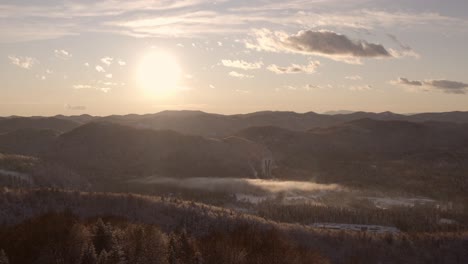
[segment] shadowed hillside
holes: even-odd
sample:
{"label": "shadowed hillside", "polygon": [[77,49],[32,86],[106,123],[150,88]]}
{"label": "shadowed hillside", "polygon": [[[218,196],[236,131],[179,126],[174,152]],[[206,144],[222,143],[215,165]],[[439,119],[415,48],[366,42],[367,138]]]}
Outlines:
{"label": "shadowed hillside", "polygon": [[140,129],[108,123],[90,123],[60,136],[50,149],[47,159],[59,161],[84,175],[93,179],[100,178],[132,178],[144,176],[177,177],[261,177],[261,161],[264,150],[260,145],[245,140],[235,140],[229,137],[225,140],[209,139],[198,136],[189,136],[170,131],[156,131],[144,129]]}
{"label": "shadowed hillside", "polygon": [[[374,188],[412,191],[429,195],[452,195],[457,194],[463,196],[468,187],[468,167],[468,137],[466,124],[436,123],[412,123],[404,121],[379,121],[368,119],[363,119],[332,127],[312,129],[306,132],[292,131],[284,129],[268,127],[249,128],[238,133],[238,135],[264,145],[271,150],[278,167],[272,174],[276,177],[283,178],[314,179],[328,183],[332,182],[348,185]],[[427,188],[431,185],[440,187],[436,189]]]}

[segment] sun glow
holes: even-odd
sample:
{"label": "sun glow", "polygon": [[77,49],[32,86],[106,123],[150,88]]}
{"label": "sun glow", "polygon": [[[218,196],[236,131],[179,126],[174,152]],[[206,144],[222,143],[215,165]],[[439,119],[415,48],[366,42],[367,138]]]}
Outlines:
{"label": "sun glow", "polygon": [[137,71],[137,80],[140,87],[143,88],[146,94],[160,97],[164,97],[173,94],[178,90],[181,77],[181,68],[175,58],[170,53],[160,50],[158,51],[153,51],[143,56],[139,64]]}

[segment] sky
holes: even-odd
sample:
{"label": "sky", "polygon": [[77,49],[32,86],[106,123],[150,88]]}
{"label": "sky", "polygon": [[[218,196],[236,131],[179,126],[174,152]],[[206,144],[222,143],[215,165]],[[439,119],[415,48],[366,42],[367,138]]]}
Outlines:
{"label": "sky", "polygon": [[322,112],[336,110],[409,113],[455,111],[468,111],[468,0],[300,0],[136,0],[132,1],[116,0],[0,0],[0,116],[73,115],[88,114],[97,115],[154,113],[164,110],[198,110],[223,114],[244,113],[267,110],[306,112]]}

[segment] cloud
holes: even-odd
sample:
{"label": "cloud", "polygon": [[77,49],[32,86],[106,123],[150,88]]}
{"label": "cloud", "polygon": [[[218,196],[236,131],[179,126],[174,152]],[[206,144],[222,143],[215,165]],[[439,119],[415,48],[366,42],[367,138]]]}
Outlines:
{"label": "cloud", "polygon": [[[468,24],[466,18],[445,16],[433,11],[425,12],[418,10],[414,12],[378,10],[374,4],[350,5],[346,2],[322,0],[307,1],[303,0],[269,1],[236,1],[234,5],[224,6],[220,5],[228,0],[156,0],[111,0],[91,1],[87,0],[59,1],[9,1],[0,4],[0,33],[0,42],[12,42],[59,38],[64,36],[77,35],[88,32],[103,32],[140,37],[174,37],[205,36],[209,34],[218,34],[223,36],[229,33],[244,33],[257,24],[295,28],[323,28],[368,30],[397,27],[403,30],[425,27],[430,30],[434,29],[461,30],[465,32]],[[338,11],[331,11],[330,4],[335,4]],[[402,10],[406,8],[402,5]]]}
{"label": "cloud", "polygon": [[431,85],[431,86],[449,93],[463,94],[467,92],[468,88],[468,84],[466,83],[454,81],[446,80],[432,80],[430,81],[426,81],[426,84]]}
{"label": "cloud", "polygon": [[91,65],[87,62],[86,61],[83,65],[86,67],[89,67]]}
{"label": "cloud", "polygon": [[113,60],[113,58],[111,57],[103,57],[105,58],[101,58],[100,61],[104,64],[108,66],[110,66],[112,64]]}
{"label": "cloud", "polygon": [[98,65],[95,67],[95,68],[97,72],[103,73],[106,72],[104,68],[102,66]]}
{"label": "cloud", "polygon": [[263,51],[301,54],[308,55],[313,55],[326,57],[338,61],[343,61],[348,63],[359,64],[361,58],[388,58],[392,57],[389,51],[383,46],[379,44],[375,44],[362,40],[352,40],[344,35],[329,31],[314,31],[308,30],[304,31],[300,31],[296,34],[290,35],[282,31],[271,31],[267,29],[260,29],[253,32],[254,39],[245,41],[247,48]]}
{"label": "cloud", "polygon": [[397,50],[391,49],[390,51],[394,57],[409,57],[420,58],[420,55],[412,49],[409,45],[405,44],[402,43],[395,35],[391,34],[387,34],[387,36],[401,48],[401,50]]}
{"label": "cloud", "polygon": [[69,110],[78,111],[83,111],[87,109],[87,107],[86,106],[82,106],[78,105],[74,106],[69,104],[65,104],[65,109]]}
{"label": "cloud", "polygon": [[118,64],[121,66],[125,66],[126,64],[126,62],[122,60],[118,60]]}
{"label": "cloud", "polygon": [[351,76],[346,76],[345,79],[350,80],[356,81],[361,80],[362,80],[362,77],[358,75],[353,75]]}
{"label": "cloud", "polygon": [[259,61],[260,62],[247,62],[243,60],[222,60],[221,63],[226,67],[239,68],[237,69],[250,70],[259,69],[263,66],[263,62]]}
{"label": "cloud", "polygon": [[77,85],[73,85],[73,88],[76,89],[89,89],[93,88],[93,87],[89,85],[85,85],[79,84]]}
{"label": "cloud", "polygon": [[93,85],[76,84],[78,85],[73,85],[72,87],[77,90],[90,89],[92,89],[100,91],[106,93],[108,93],[111,89],[110,87],[92,86]]}
{"label": "cloud", "polygon": [[[364,6],[357,8],[354,6],[347,6],[350,8],[334,8],[341,11],[328,11],[330,6],[320,7],[320,5],[328,5],[330,1],[316,1],[291,0],[259,5],[253,5],[249,7],[240,7],[231,9],[239,14],[248,15],[257,15],[268,14],[263,18],[267,21],[281,25],[298,26],[302,28],[322,28],[327,27],[351,29],[366,32],[380,28],[398,28],[404,30],[428,26],[429,29],[465,30],[468,22],[466,18],[445,16],[433,11],[429,12],[422,12],[419,10],[414,12],[402,11],[389,11],[375,8],[369,9]],[[347,3],[335,1],[343,7]]]}
{"label": "cloud", "polygon": [[[284,86],[285,89],[293,91],[298,91],[300,90],[304,91],[321,90],[331,88],[333,88],[332,85],[328,84],[324,86],[312,84],[305,84],[307,85],[300,86],[288,85]],[[279,91],[282,89],[278,88],[277,87],[277,91]]]}
{"label": "cloud", "polygon": [[35,64],[39,63],[38,60],[32,57],[15,56],[11,55],[7,57],[9,58],[9,59],[12,64],[24,69],[31,69]]}
{"label": "cloud", "polygon": [[269,65],[267,68],[268,70],[273,72],[277,74],[291,74],[304,73],[311,74],[316,72],[316,70],[320,64],[320,62],[318,61],[310,61],[309,64],[305,65],[292,64],[292,65],[284,67],[278,66],[275,64]]}
{"label": "cloud", "polygon": [[350,85],[349,90],[354,91],[360,92],[364,91],[368,91],[373,89],[372,86],[368,85],[361,85],[359,86],[351,86]]}
{"label": "cloud", "polygon": [[109,74],[111,73],[105,75],[105,77],[109,79],[113,78],[113,74]]}
{"label": "cloud", "polygon": [[406,78],[401,77],[395,82],[393,83],[398,84],[413,86],[422,86],[423,84],[423,82],[419,81],[411,81]]}
{"label": "cloud", "polygon": [[231,71],[230,73],[229,71],[229,76],[237,78],[242,79],[254,78],[254,76],[236,72],[237,71]]}
{"label": "cloud", "polygon": [[54,50],[54,53],[57,58],[62,59],[69,59],[73,56],[72,55],[71,53],[67,51],[62,49],[60,50],[56,50],[58,49]]}
{"label": "cloud", "polygon": [[217,88],[213,85],[211,84],[210,83],[209,88],[213,89]]}
{"label": "cloud", "polygon": [[466,94],[468,91],[468,83],[466,83],[455,81],[440,79],[442,80],[426,80],[422,81],[416,80],[412,81],[405,78],[401,77],[395,81],[391,81],[392,84],[397,85],[401,85],[416,88],[419,90],[427,91],[436,90],[451,94]]}

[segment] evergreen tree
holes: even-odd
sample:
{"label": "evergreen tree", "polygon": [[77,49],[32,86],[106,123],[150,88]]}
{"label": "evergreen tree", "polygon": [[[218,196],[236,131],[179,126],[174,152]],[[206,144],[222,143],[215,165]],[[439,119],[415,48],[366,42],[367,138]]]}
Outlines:
{"label": "evergreen tree", "polygon": [[119,242],[114,240],[110,251],[107,257],[108,261],[108,264],[124,264],[128,263],[126,261],[125,254]]}
{"label": "evergreen tree", "polygon": [[169,264],[178,264],[178,258],[177,254],[178,250],[177,242],[177,238],[175,234],[171,234],[170,237],[168,248],[168,256]]}
{"label": "evergreen tree", "polygon": [[110,250],[112,246],[113,236],[111,227],[108,225],[104,224],[104,222],[99,218],[95,225],[95,231],[93,239],[93,243],[97,253],[99,254],[103,250],[109,251]]}
{"label": "evergreen tree", "polygon": [[201,254],[198,250],[194,242],[188,235],[184,229],[180,235],[171,235],[169,246],[169,264],[198,264],[203,263]]}
{"label": "evergreen tree", "polygon": [[82,255],[82,257],[81,264],[96,264],[97,262],[97,258],[95,250],[93,245],[88,245],[90,246],[86,247]]}
{"label": "evergreen tree", "polygon": [[0,251],[0,264],[9,264],[9,260],[6,254],[2,248]]}
{"label": "evergreen tree", "polygon": [[100,254],[99,255],[98,259],[97,264],[108,264],[108,252],[107,254],[106,250],[102,250]]}

